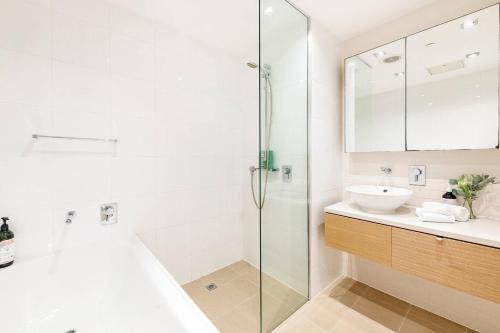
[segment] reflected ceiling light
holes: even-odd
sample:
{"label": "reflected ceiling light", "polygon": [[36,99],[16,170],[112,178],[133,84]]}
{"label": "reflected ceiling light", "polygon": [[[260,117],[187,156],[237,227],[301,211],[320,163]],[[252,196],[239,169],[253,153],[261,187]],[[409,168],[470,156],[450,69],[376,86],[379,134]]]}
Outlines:
{"label": "reflected ceiling light", "polygon": [[430,42],[424,45],[427,47],[428,47],[436,45],[436,43],[434,42]]}
{"label": "reflected ceiling light", "polygon": [[405,72],[398,72],[394,74],[395,76],[400,77],[405,75]]}
{"label": "reflected ceiling light", "polygon": [[465,57],[468,59],[474,58],[479,56],[480,54],[480,52],[476,52],[468,54]]}
{"label": "reflected ceiling light", "polygon": [[461,24],[461,28],[464,29],[468,29],[475,26],[479,23],[479,19],[476,18],[476,19],[467,20]]}
{"label": "reflected ceiling light", "polygon": [[350,67],[354,67],[355,66],[355,62],[351,61],[353,62],[349,62],[348,65]]}
{"label": "reflected ceiling light", "polygon": [[274,12],[274,11],[273,7],[267,7],[264,12],[265,15],[267,16],[271,16]]}
{"label": "reflected ceiling light", "polygon": [[381,58],[385,56],[386,54],[387,53],[381,50],[377,51],[373,54],[376,58]]}

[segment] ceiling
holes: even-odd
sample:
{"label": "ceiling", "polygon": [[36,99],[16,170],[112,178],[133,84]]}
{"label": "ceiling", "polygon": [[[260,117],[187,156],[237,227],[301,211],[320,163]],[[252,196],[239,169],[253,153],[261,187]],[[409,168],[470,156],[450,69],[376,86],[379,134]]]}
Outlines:
{"label": "ceiling", "polygon": [[342,40],[346,40],[368,31],[373,28],[396,19],[409,13],[419,8],[440,0],[333,0],[291,0],[297,7],[330,30],[336,37]]}

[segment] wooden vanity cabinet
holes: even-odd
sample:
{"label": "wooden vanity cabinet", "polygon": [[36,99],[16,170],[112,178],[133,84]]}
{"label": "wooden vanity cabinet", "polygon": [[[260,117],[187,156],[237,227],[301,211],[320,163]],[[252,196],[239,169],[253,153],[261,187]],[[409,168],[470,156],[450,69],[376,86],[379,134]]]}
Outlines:
{"label": "wooden vanity cabinet", "polygon": [[461,241],[362,220],[326,213],[325,218],[325,237],[327,245],[331,246],[343,251],[351,253],[396,269],[500,304],[500,249]]}
{"label": "wooden vanity cabinet", "polygon": [[325,237],[327,245],[334,247],[340,250],[360,256],[385,265],[391,266],[391,227],[374,223],[368,223],[365,221],[332,214],[325,214]]}
{"label": "wooden vanity cabinet", "polygon": [[398,270],[460,290],[495,302],[500,303],[500,249],[470,243],[393,227],[392,238],[392,267]]}

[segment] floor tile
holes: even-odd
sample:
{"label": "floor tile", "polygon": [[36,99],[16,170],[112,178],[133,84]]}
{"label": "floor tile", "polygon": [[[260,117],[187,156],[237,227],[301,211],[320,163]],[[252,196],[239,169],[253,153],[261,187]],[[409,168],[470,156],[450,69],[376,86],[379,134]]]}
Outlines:
{"label": "floor tile", "polygon": [[348,278],[345,278],[328,290],[315,297],[303,306],[276,329],[275,333],[302,333],[317,332],[340,333],[394,333],[398,332],[409,333],[453,333],[457,332],[466,333],[466,328],[453,322],[411,305],[406,302]]}
{"label": "floor tile", "polygon": [[338,302],[347,306],[350,307],[359,300],[360,297],[368,290],[368,286],[359,282],[346,278],[329,291],[329,296],[334,299]]}
{"label": "floor tile", "polygon": [[365,294],[359,298],[359,299],[352,307],[353,310],[378,323],[394,331],[398,331],[402,324],[404,319],[410,308],[410,304],[407,303],[375,289],[369,288]]}
{"label": "floor tile", "polygon": [[226,267],[232,270],[239,275],[244,275],[259,272],[259,270],[245,261],[242,260],[234,263]]}
{"label": "floor tile", "polygon": [[466,333],[466,328],[449,320],[446,319],[417,307],[411,306],[410,310],[401,327],[400,332],[405,333]]}

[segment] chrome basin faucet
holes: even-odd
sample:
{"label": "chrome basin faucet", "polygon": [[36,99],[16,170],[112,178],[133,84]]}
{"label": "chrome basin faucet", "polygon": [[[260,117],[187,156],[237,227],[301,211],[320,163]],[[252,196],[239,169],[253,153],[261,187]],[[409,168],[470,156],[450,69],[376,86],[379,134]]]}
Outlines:
{"label": "chrome basin faucet", "polygon": [[382,166],[380,169],[384,175],[383,178],[383,186],[388,187],[392,186],[391,185],[391,179],[392,169],[389,167]]}

